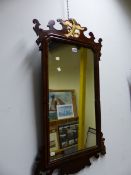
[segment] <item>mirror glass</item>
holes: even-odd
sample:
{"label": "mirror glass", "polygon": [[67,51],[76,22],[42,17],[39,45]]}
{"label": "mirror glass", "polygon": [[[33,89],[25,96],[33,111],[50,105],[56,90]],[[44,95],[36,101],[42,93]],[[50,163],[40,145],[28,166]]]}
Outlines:
{"label": "mirror glass", "polygon": [[94,80],[94,55],[92,50],[81,46],[62,42],[55,40],[51,40],[48,45],[48,69],[49,103],[49,114],[48,112],[49,126],[50,161],[70,155],[83,150],[91,148],[96,145],[96,132],[95,109],[95,103]]}

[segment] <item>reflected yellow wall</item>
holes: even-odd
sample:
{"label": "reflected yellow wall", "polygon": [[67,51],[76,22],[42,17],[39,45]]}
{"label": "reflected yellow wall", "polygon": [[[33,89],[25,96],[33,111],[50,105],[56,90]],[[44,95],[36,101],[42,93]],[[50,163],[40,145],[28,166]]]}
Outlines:
{"label": "reflected yellow wall", "polygon": [[[89,49],[87,53],[87,57],[86,74],[86,101],[85,116],[86,116],[85,119],[85,136],[84,138],[86,139],[87,134],[89,126],[90,127],[91,127],[95,129],[96,128],[95,115],[95,102],[94,85],[94,56],[92,51],[90,50]],[[92,143],[89,143],[91,145],[96,145],[96,142]],[[88,143],[86,144],[88,145]]]}
{"label": "reflected yellow wall", "polygon": [[87,56],[87,49],[82,47],[80,50],[80,59],[79,57],[80,61],[80,81],[79,102],[78,114],[79,116],[79,123],[78,140],[78,148],[79,150],[84,148],[85,146],[85,135],[84,137],[85,129],[85,124],[86,110],[85,112],[86,106],[84,105],[86,105],[85,101],[86,91],[86,72],[87,58],[86,60]]}

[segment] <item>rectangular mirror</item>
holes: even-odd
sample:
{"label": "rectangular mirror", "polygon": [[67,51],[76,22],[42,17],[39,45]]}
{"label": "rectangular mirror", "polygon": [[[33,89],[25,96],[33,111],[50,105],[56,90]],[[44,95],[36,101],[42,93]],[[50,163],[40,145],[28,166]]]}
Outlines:
{"label": "rectangular mirror", "polygon": [[66,156],[77,152],[81,150],[96,146],[96,126],[95,109],[94,72],[94,55],[92,50],[81,46],[60,42],[56,40],[52,40],[49,44],[48,57],[48,70],[49,92],[49,125],[50,147],[50,160],[52,160]]}

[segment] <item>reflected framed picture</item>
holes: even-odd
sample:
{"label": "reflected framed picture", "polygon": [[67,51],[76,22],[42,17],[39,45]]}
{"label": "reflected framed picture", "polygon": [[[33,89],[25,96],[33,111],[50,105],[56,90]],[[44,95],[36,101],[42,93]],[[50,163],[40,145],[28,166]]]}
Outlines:
{"label": "reflected framed picture", "polygon": [[57,113],[58,119],[61,119],[74,117],[73,106],[73,104],[68,104],[64,105],[57,105]]}
{"label": "reflected framed picture", "polygon": [[54,153],[55,155],[55,151],[56,151],[59,149],[59,145],[58,132],[56,129],[52,129],[51,131],[50,129],[50,153],[53,154]]}
{"label": "reflected framed picture", "polygon": [[96,129],[91,127],[88,128],[87,136],[85,144],[86,147],[91,147],[96,146]]}
{"label": "reflected framed picture", "polygon": [[75,90],[49,90],[49,119],[50,121],[55,120],[62,119],[66,118],[77,117],[77,112],[76,101]]}
{"label": "reflected framed picture", "polygon": [[59,136],[60,148],[64,148],[74,145],[78,143],[78,122],[71,122],[73,123],[69,123],[64,125],[60,125],[58,130],[59,132]]}
{"label": "reflected framed picture", "polygon": [[49,114],[49,121],[56,120],[58,119],[57,114],[57,110],[52,111],[54,110],[51,111],[50,109]]}

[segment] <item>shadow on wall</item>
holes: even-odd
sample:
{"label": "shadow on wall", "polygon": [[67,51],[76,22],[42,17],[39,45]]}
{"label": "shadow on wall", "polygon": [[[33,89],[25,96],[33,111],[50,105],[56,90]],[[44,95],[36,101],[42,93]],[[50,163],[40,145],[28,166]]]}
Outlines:
{"label": "shadow on wall", "polygon": [[125,11],[128,17],[131,17],[131,0],[117,0]]}
{"label": "shadow on wall", "polygon": [[[37,46],[36,46],[31,50],[29,51],[27,55],[24,59],[22,63],[23,71],[24,74],[30,71],[32,79],[32,87],[31,92],[32,90],[33,104],[34,102],[33,107],[35,119],[35,127],[37,128],[34,128],[36,133],[37,145],[37,149],[40,149],[43,144],[44,139],[43,141],[42,128],[43,130],[42,125],[43,122],[42,117],[43,119],[42,115],[41,94],[41,60],[41,53],[39,51]],[[31,175],[34,175],[34,171],[35,167],[34,166],[34,162],[37,160],[35,159],[32,166]],[[26,76],[25,74],[24,76]]]}
{"label": "shadow on wall", "polygon": [[27,67],[26,68],[26,69],[31,70],[32,76],[32,87],[33,87],[32,91],[32,95],[34,99],[33,101],[34,103],[33,108],[34,106],[35,119],[36,125],[36,129],[37,145],[38,147],[43,144],[42,141],[42,131],[41,133],[42,128],[41,123],[42,125],[42,117],[41,113],[42,115],[41,108],[41,55],[40,51],[39,51],[37,46],[33,48],[28,54],[25,59]]}
{"label": "shadow on wall", "polygon": [[[36,128],[34,128],[36,131],[37,143],[37,147],[39,147],[43,144],[42,141],[42,123],[41,100],[41,53],[39,50],[39,49],[36,44],[33,45],[35,46],[31,48],[26,55],[20,64],[19,64],[22,68],[23,75],[21,76],[24,77],[28,75],[26,74],[31,75],[31,82],[32,84],[31,89],[32,87],[31,91],[33,99],[33,110],[35,118],[35,124]],[[15,49],[15,53],[17,49],[17,55],[23,54],[22,52],[26,53],[26,48],[27,46],[25,41],[21,40],[16,44]],[[17,62],[19,60],[21,60],[17,58]]]}
{"label": "shadow on wall", "polygon": [[34,108],[36,123],[37,142],[38,145],[37,146],[39,147],[44,144],[43,143],[42,138],[43,138],[42,133],[43,133],[42,130],[42,114],[41,110],[42,112],[41,96],[42,96],[41,91],[41,86],[42,88],[41,81],[41,54],[38,49],[38,46],[36,50],[35,48],[32,53],[32,64],[33,70],[32,75],[33,91],[34,95],[33,93],[34,101]]}
{"label": "shadow on wall", "polygon": [[[40,150],[43,144],[44,139],[42,138],[44,138],[42,134],[43,126],[42,128],[43,124],[42,126],[43,120],[42,109],[41,96],[42,98],[41,90],[42,92],[41,87],[42,89],[41,80],[41,54],[39,50],[38,51],[38,46],[37,49],[35,49],[33,50],[31,58],[32,58],[32,70],[33,68],[32,77],[33,88],[34,106],[35,117],[36,125],[36,132],[37,142],[37,146],[38,150],[37,153],[41,151]],[[34,162],[33,161],[32,171],[32,175],[34,175],[35,171],[37,171],[34,163],[37,163],[38,160],[39,162],[39,155],[36,156],[38,157],[36,157]]]}
{"label": "shadow on wall", "polygon": [[131,109],[131,76],[128,76],[127,80],[128,84],[129,91],[130,99],[130,111]]}

